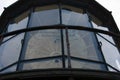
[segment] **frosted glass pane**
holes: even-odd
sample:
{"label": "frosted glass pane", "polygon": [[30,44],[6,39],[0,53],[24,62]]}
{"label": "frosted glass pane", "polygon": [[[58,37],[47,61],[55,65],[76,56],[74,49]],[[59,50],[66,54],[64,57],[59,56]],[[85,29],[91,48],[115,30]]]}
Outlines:
{"label": "frosted glass pane", "polygon": [[90,27],[90,25],[87,14],[79,13],[73,11],[65,10],[63,8],[62,13],[62,24],[69,25],[79,26]]}
{"label": "frosted glass pane", "polygon": [[55,58],[57,59],[53,59],[49,60],[51,59],[47,60],[43,60],[38,62],[24,63],[23,68],[23,70],[27,70],[36,69],[42,69],[55,68],[62,68],[62,60],[59,58]]}
{"label": "frosted glass pane", "polygon": [[0,54],[1,52],[0,57],[0,69],[9,65],[17,61],[18,60],[21,49],[22,44],[21,41],[24,37],[24,34],[21,34],[17,36],[6,42],[0,46]]}
{"label": "frosted glass pane", "polygon": [[32,27],[41,26],[52,25],[59,24],[60,23],[59,16],[59,10],[57,9],[53,9],[51,10],[45,10],[32,13],[30,22],[29,26]]}
{"label": "frosted glass pane", "polygon": [[73,30],[68,30],[69,41],[70,45],[70,52],[71,56],[82,58],[87,59],[99,61],[103,61],[102,58],[100,51],[98,48],[98,47],[94,34],[90,32],[85,31]]}
{"label": "frosted glass pane", "polygon": [[25,54],[25,58],[27,59],[34,58],[46,57],[51,56],[61,55],[62,54],[61,51],[61,41],[60,30],[41,30],[43,31],[39,31],[29,32],[27,38],[28,36],[29,41],[28,39],[27,49]]}

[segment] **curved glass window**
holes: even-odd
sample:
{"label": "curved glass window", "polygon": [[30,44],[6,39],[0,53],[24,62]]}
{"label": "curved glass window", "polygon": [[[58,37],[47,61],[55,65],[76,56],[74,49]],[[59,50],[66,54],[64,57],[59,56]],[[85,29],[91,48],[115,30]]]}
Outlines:
{"label": "curved glass window", "polygon": [[73,30],[68,30],[68,34],[70,46],[70,50],[71,56],[78,57],[80,58],[94,60],[99,61],[103,61],[100,50],[99,50],[96,38],[95,37],[94,33],[85,31]]}
{"label": "curved glass window", "polygon": [[[99,64],[92,62],[82,60],[76,59],[71,58],[71,67],[74,68],[85,69],[98,70],[106,70],[105,65],[103,64]],[[66,67],[68,65],[68,61],[66,59]]]}
{"label": "curved glass window", "polygon": [[[52,56],[61,55],[61,39],[60,30],[52,29],[54,30],[45,30],[35,31],[27,33],[27,37],[26,35],[27,39],[28,37],[27,42],[26,51],[25,55],[25,59],[40,58],[44,57],[48,57]],[[59,12],[59,10],[57,5],[51,5],[49,6],[38,7],[34,9],[36,10],[32,13],[30,20],[29,27],[39,27],[37,26],[41,27],[40,26],[52,25],[59,24],[60,22],[59,15],[60,17]]]}
{"label": "curved glass window", "polygon": [[[61,68],[63,64],[62,60],[59,60],[59,58],[53,59],[54,57],[58,57],[58,56],[62,59],[63,53],[65,53],[64,55],[68,60],[68,57],[66,56],[82,59],[94,60],[99,61],[103,61],[103,59],[100,51],[98,48],[97,40],[96,39],[94,33],[88,32],[87,31],[71,30],[67,29],[68,32],[66,34],[66,30],[62,29],[64,30],[50,29],[52,30],[40,30],[29,32],[26,33],[26,37],[24,47],[23,53],[21,54],[24,54],[23,59],[27,60],[28,59],[40,59],[40,61],[36,62],[32,61],[27,63],[23,63],[23,69],[28,69],[47,68]],[[60,18],[59,9],[57,9],[57,6],[53,5],[51,6],[39,7],[35,8],[35,10],[31,15],[29,25],[28,27],[38,27],[42,26],[59,24],[60,22]],[[89,17],[88,19],[87,13],[83,13],[83,11],[84,10],[73,7],[64,5],[62,7],[62,15],[61,13],[62,22],[60,23],[67,25],[81,26],[88,27],[93,27],[91,26],[90,26]],[[91,69],[93,65],[96,65],[97,68],[102,69],[104,70],[105,68],[106,67],[102,65],[98,64],[100,65],[90,63],[89,67],[87,67],[85,68]],[[83,68],[88,62],[78,60],[78,61]],[[74,67],[73,64],[77,63],[76,60],[73,63],[71,59],[71,68],[72,66],[74,68],[78,66],[76,66]],[[70,55],[68,55],[68,45],[66,44],[69,44],[70,51]],[[68,65],[67,65],[64,67],[68,67]],[[65,46],[64,47],[64,48],[61,47]],[[64,63],[67,64],[67,62]],[[62,41],[63,38],[63,43]],[[85,65],[82,64],[84,63]],[[68,41],[67,39],[68,37]],[[79,65],[78,67],[80,67]],[[41,65],[42,64],[44,65]]]}
{"label": "curved glass window", "polygon": [[[0,46],[0,69],[1,69],[8,66],[9,65],[17,61],[18,61],[18,59],[20,55],[22,45],[22,41],[24,38],[24,33],[17,35],[15,35],[4,38],[2,44]],[[28,20],[28,13],[30,12],[24,12],[24,13],[15,18],[11,21],[9,23],[8,28],[6,32],[10,32],[21,29],[26,28]]]}
{"label": "curved glass window", "polygon": [[[18,35],[15,35],[4,38],[3,41],[4,42],[0,47],[0,70],[5,67],[10,65],[10,64],[14,63],[16,64],[11,66],[13,67],[9,67],[5,70],[3,72],[18,70],[43,69],[52,68],[75,68],[86,69],[101,70],[105,70],[107,69],[106,64],[104,64],[105,59],[107,63],[118,69],[120,69],[119,64],[120,59],[117,57],[120,57],[114,41],[112,37],[102,34],[87,31],[81,30],[70,29],[66,28],[67,29],[51,29],[39,30],[22,33]],[[25,12],[19,16],[10,21],[8,27],[7,32],[11,32],[17,30],[23,29],[24,28],[28,28],[48,26],[63,25],[61,26],[68,25],[66,26],[72,25],[73,27],[75,26],[79,26],[99,29],[109,31],[107,28],[103,28],[102,26],[102,22],[94,16],[89,13],[86,13],[83,9],[70,6],[66,5],[59,5],[59,7],[56,5],[46,5],[48,6],[43,6],[34,8],[33,11],[29,12]],[[109,66],[108,68],[111,72],[113,69],[112,70]],[[112,57],[110,56],[114,56],[114,58]],[[29,18],[28,16],[29,13]]]}
{"label": "curved glass window", "polygon": [[27,12],[25,12],[21,15],[15,18],[11,21],[9,23],[8,27],[7,32],[15,31],[16,30],[23,29],[27,27],[28,20],[28,16],[29,12],[28,10]]}
{"label": "curved glass window", "polygon": [[65,5],[62,5],[62,24],[69,25],[79,26],[90,27],[90,25],[88,17],[86,13],[83,13],[83,9],[73,7]]}
{"label": "curved glass window", "polygon": [[9,40],[1,45],[0,46],[0,69],[5,67],[19,60],[17,59],[19,58],[22,45],[22,41],[24,37],[24,34],[21,34]]}
{"label": "curved glass window", "polygon": [[27,43],[28,41],[25,55],[26,60],[27,59],[38,58],[47,57],[60,55],[62,54],[61,51],[61,43],[60,30],[43,30],[39,31],[35,31],[27,33],[27,36],[26,37],[28,38]]}
{"label": "curved glass window", "polygon": [[54,25],[59,24],[60,23],[59,14],[59,10],[57,5],[49,5],[51,6],[38,7],[34,9],[36,10],[32,13],[30,22],[29,26],[32,27],[41,26]]}
{"label": "curved glass window", "polygon": [[[107,63],[111,65],[117,69],[120,70],[120,55],[116,45],[115,44],[115,43],[112,37],[111,36],[99,33],[97,35],[96,33],[99,42],[101,42],[101,48],[104,56]],[[92,23],[94,28],[100,29],[103,30],[109,31],[107,27],[99,26],[93,22]],[[115,71],[109,67],[108,67],[110,71]]]}

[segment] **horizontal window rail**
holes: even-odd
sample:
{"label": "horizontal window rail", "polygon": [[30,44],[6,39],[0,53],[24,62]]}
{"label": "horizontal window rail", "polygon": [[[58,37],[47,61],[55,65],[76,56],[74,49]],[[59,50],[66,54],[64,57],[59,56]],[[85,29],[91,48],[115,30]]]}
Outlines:
{"label": "horizontal window rail", "polygon": [[70,29],[81,30],[93,32],[97,33],[101,33],[112,36],[118,38],[120,38],[120,35],[112,32],[98,29],[92,28],[82,26],[78,26],[64,25],[53,25],[51,26],[40,26],[27,28],[14,31],[6,33],[0,35],[0,38],[8,37],[9,36],[19,34],[25,32],[27,32],[39,30],[53,29],[67,29],[65,28]]}
{"label": "horizontal window rail", "polygon": [[[21,64],[25,63],[29,63],[41,61],[54,59],[58,59],[61,58],[61,60],[63,56],[62,55],[58,55],[58,56],[47,57],[39,58],[30,59],[24,60],[22,60],[19,62],[20,64],[23,63]],[[97,61],[88,59],[80,58],[71,56],[70,55],[71,59],[82,61],[93,63],[98,64],[106,65],[114,70],[118,72],[120,72],[120,71],[107,63],[101,61]],[[13,66],[18,64],[18,62],[18,61],[15,62],[1,69],[0,68],[0,72],[1,72],[10,68]],[[69,58],[67,56],[67,55],[64,55],[65,59]],[[54,68],[54,67],[53,66],[53,68]],[[80,67],[80,69],[81,69],[81,68]],[[15,69],[15,71],[16,71],[16,70]],[[22,70],[21,69],[21,71],[22,71]]]}

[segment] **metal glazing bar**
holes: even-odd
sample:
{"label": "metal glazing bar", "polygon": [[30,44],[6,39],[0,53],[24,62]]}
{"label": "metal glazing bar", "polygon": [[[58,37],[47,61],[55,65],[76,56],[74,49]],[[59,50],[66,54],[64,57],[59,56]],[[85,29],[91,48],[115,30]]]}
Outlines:
{"label": "metal glazing bar", "polygon": [[[64,44],[64,40],[63,29],[60,29],[61,37],[61,43],[62,55],[63,68],[65,68],[65,55]],[[62,10],[61,6],[62,6],[60,2],[59,5],[59,13],[60,21],[60,25],[62,25]]]}
{"label": "metal glazing bar", "polygon": [[26,32],[38,30],[42,30],[51,29],[65,29],[67,26],[68,29],[81,30],[93,32],[97,33],[101,33],[112,36],[118,38],[120,38],[120,35],[112,32],[98,29],[92,28],[82,26],[78,26],[64,25],[55,25],[51,26],[42,26],[34,27],[23,29],[18,30],[7,33],[1,34],[1,35],[3,38],[9,36],[21,33]]}
{"label": "metal glazing bar", "polygon": [[[20,54],[18,61],[16,70],[19,71],[21,70],[22,66],[23,65],[19,62],[25,57],[23,57],[24,55],[24,50],[25,52],[24,48],[25,50],[25,45],[27,41],[26,42],[27,37],[26,39],[27,33],[28,32],[25,32],[24,39],[23,40],[21,49]],[[29,24],[31,15],[33,10],[33,7],[32,10],[31,8],[28,16],[28,19],[26,29],[28,29]]]}
{"label": "metal glazing bar", "polygon": [[68,63],[68,68],[71,68],[71,61],[70,48],[69,37],[68,32],[68,28],[66,26],[65,30],[66,40],[67,49],[67,53]]}

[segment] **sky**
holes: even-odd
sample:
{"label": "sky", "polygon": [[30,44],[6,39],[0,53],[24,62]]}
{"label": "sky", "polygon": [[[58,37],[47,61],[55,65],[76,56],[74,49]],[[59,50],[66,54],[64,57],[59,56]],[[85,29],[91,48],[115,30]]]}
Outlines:
{"label": "sky", "polygon": [[[98,2],[108,10],[113,12],[112,13],[112,14],[114,18],[116,23],[117,23],[117,25],[119,28],[120,31],[120,0],[95,0]],[[0,16],[3,11],[5,6],[6,7],[7,7],[13,3],[17,1],[18,0],[0,0]]]}

